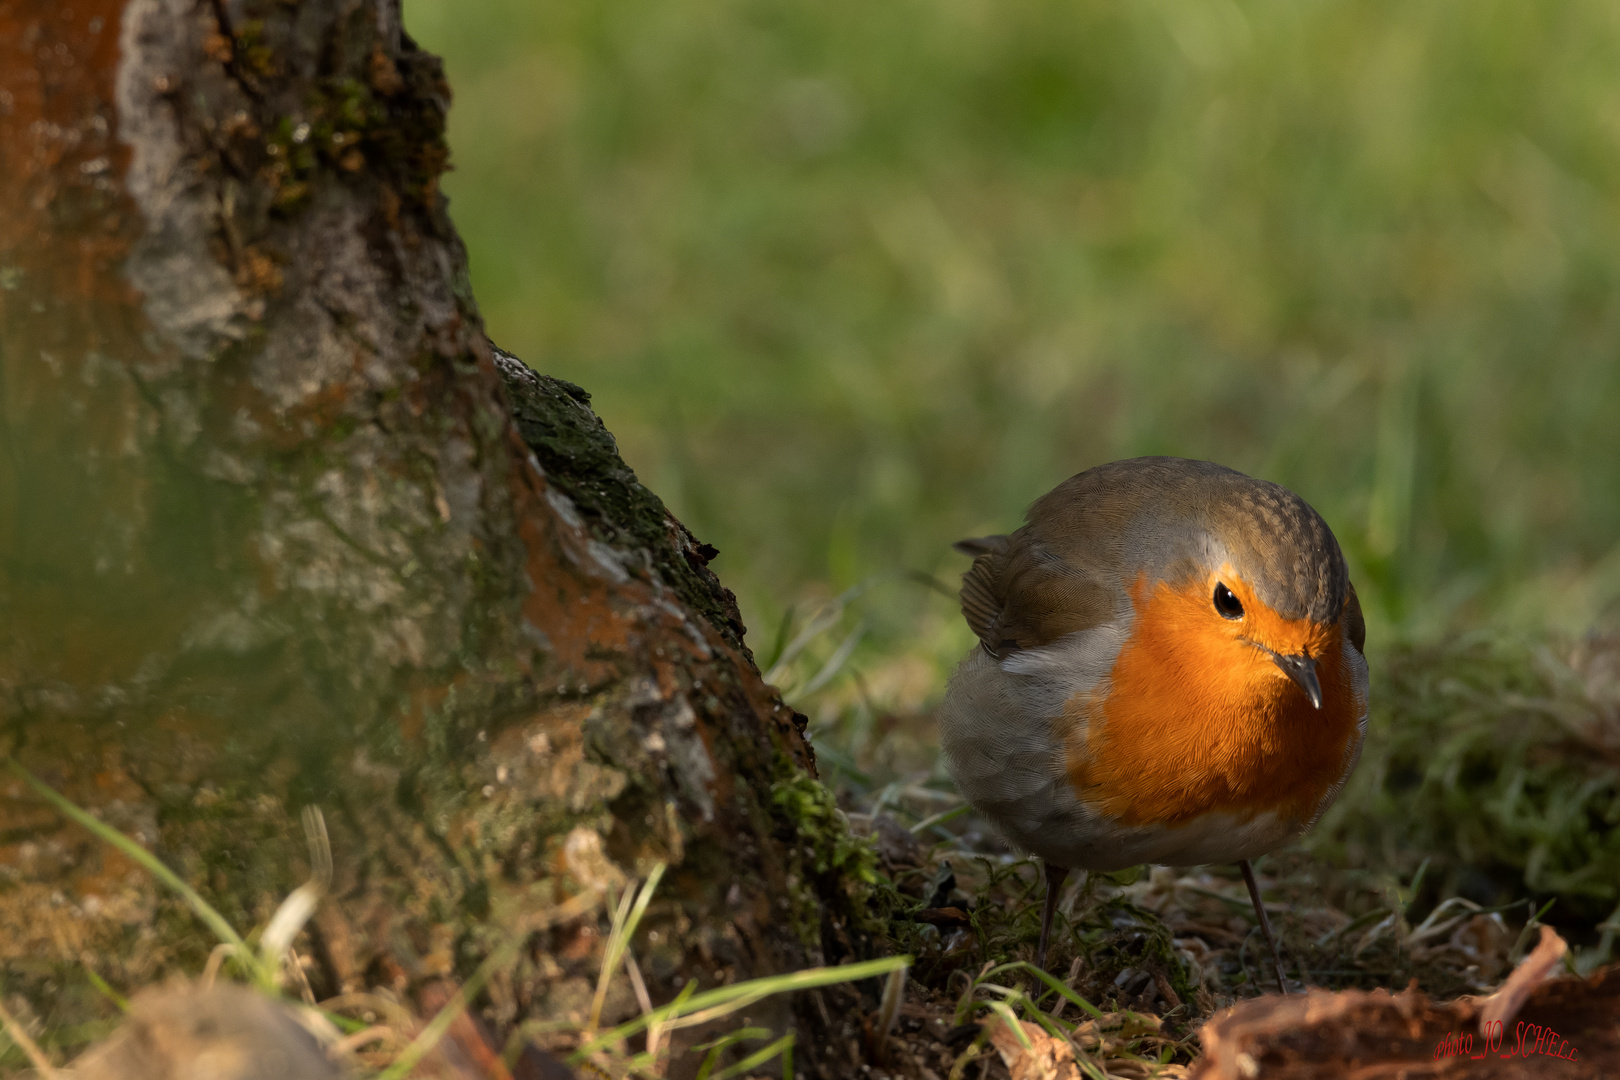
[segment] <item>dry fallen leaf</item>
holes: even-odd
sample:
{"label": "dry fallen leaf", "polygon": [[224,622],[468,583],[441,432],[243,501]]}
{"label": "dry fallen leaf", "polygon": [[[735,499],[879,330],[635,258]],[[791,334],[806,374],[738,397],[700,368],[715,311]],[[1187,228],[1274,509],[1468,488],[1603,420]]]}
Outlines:
{"label": "dry fallen leaf", "polygon": [[1243,1002],[1212,1017],[1200,1030],[1205,1052],[1192,1074],[1202,1080],[1339,1080],[1397,1080],[1419,1076],[1463,1080],[1613,1080],[1620,1072],[1620,965],[1613,965],[1583,978],[1546,978],[1557,966],[1567,946],[1546,927],[1541,942],[1493,996],[1434,1002],[1413,986],[1404,992],[1313,989],[1302,995],[1271,995]]}
{"label": "dry fallen leaf", "polygon": [[1026,1047],[1004,1018],[998,1015],[992,1022],[989,1039],[1010,1071],[1011,1080],[1081,1080],[1071,1045],[1050,1035],[1038,1025],[1026,1021],[1021,1023],[1023,1034],[1030,1045]]}

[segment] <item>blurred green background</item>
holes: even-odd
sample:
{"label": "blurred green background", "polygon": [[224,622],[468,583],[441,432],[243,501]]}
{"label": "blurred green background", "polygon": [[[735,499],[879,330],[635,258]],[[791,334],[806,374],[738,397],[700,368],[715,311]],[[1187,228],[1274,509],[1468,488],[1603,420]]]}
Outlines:
{"label": "blurred green background", "polygon": [[[768,663],[804,625],[813,602],[892,570],[921,570],[951,585],[966,562],[948,547],[959,537],[1012,529],[1035,496],[1092,463],[1149,452],[1211,458],[1297,489],[1327,517],[1350,557],[1377,643],[1486,623],[1577,631],[1615,613],[1620,585],[1620,7],[1606,0],[926,0],[576,0],[406,0],[406,24],[424,47],[444,55],[453,89],[451,211],[470,249],[475,291],[493,339],[539,369],[583,384],[639,474],[721,557],[715,568],[741,599],[754,647]],[[860,693],[911,706],[933,696],[969,639],[950,600],[905,578],[881,578],[807,650],[801,691],[830,658],[866,674]]]}

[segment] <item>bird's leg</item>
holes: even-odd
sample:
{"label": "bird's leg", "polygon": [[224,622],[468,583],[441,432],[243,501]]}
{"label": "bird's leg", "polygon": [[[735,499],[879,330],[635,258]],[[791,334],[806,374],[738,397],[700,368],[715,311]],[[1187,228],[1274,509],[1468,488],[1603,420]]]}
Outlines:
{"label": "bird's leg", "polygon": [[1045,970],[1050,932],[1063,885],[1070,872],[1070,868],[1057,866],[1049,862],[1044,862],[1047,890],[1036,959],[1036,967]]}
{"label": "bird's leg", "polygon": [[1274,936],[1262,902],[1261,896],[1250,861],[1246,859],[1239,862],[1251,899],[1258,917],[1259,923],[1270,950],[1279,992],[1287,994],[1282,965]]}

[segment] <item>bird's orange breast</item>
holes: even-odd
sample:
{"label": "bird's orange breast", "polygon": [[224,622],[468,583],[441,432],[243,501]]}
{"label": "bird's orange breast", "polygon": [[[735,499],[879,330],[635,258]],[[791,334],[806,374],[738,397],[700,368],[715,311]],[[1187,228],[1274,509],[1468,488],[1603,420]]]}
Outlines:
{"label": "bird's orange breast", "polygon": [[[1303,823],[1313,816],[1327,790],[1341,778],[1361,711],[1338,623],[1326,626],[1280,618],[1239,581],[1227,579],[1245,607],[1241,624],[1212,617],[1209,596],[1202,581],[1177,589],[1162,582],[1150,591],[1140,579],[1134,591],[1135,621],[1108,678],[1083,698],[1071,699],[1065,710],[1076,723],[1067,748],[1067,773],[1080,802],[1127,825],[1178,824],[1211,812],[1230,812],[1241,819],[1269,811]],[[1283,654],[1307,653],[1316,658],[1324,705],[1319,711],[1252,640]]]}

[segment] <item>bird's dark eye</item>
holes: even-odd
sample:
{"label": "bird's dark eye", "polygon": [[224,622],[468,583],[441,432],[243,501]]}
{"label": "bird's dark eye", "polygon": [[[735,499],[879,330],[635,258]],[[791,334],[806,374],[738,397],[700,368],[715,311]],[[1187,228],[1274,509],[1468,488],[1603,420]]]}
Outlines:
{"label": "bird's dark eye", "polygon": [[1223,583],[1217,583],[1214,591],[1213,602],[1216,609],[1222,616],[1228,619],[1239,619],[1243,617],[1244,611],[1242,604],[1229,588]]}

